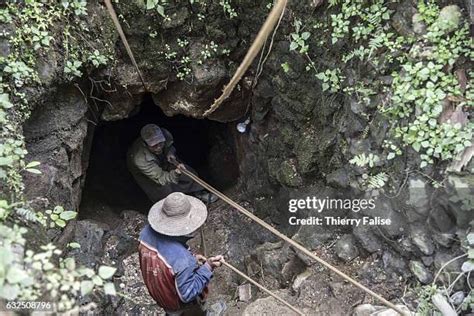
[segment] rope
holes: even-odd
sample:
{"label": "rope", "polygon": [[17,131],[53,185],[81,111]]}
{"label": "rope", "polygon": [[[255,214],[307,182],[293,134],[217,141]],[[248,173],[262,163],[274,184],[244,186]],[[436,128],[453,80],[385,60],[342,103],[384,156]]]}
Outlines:
{"label": "rope", "polygon": [[317,256],[300,244],[281,233],[273,227],[253,214],[213,187],[195,175],[179,165],[178,166],[180,171],[211,192],[215,194],[220,198],[243,214],[245,215],[260,225],[302,252],[306,255],[315,260],[344,279],[365,292],[375,298],[388,307],[396,311],[402,315],[409,315],[394,304],[390,302],[352,278]]}
{"label": "rope", "polygon": [[[245,215],[280,238],[284,240],[305,254],[323,265],[354,285],[378,300],[385,305],[403,315],[408,315],[396,306],[331,265],[311,252],[303,246],[284,235],[274,228],[211,186],[184,168],[178,167],[183,173],[213,193]],[[206,116],[214,112],[223,101],[227,98],[250,65],[271,31],[287,4],[287,0],[279,0],[272,10],[246,55],[244,59],[231,80],[228,85],[224,88],[223,93],[204,114]],[[127,40],[110,0],[105,0],[106,6],[122,41],[146,91],[148,91],[147,87]],[[225,263],[225,265],[263,290],[288,306],[293,310],[302,315],[302,313],[274,294],[245,275],[229,264]]]}
{"label": "rope", "polygon": [[[300,311],[294,307],[288,302],[282,298],[277,295],[273,293],[262,285],[257,282],[230,264],[223,260],[219,261],[225,266],[232,270],[234,272],[253,284],[279,301],[281,302],[300,315],[305,315]],[[202,226],[200,230],[201,240],[201,245],[203,252],[205,258],[206,256],[206,247],[203,229]]]}
{"label": "rope", "polygon": [[[119,22],[110,0],[104,0],[110,15],[116,27],[118,32],[130,58],[138,73],[141,81],[146,91],[148,91],[144,80],[129,45],[122,28]],[[255,281],[245,274],[230,264],[224,261],[221,261],[222,264],[230,269],[253,284],[261,289],[300,315],[304,315],[303,313],[283,299],[277,295],[273,293],[262,285]],[[206,255],[206,248],[203,229],[201,227],[201,242],[203,254]]]}
{"label": "rope", "polygon": [[234,272],[253,284],[282,303],[300,315],[304,315],[301,311],[294,307],[285,300],[277,295],[273,293],[269,290],[255,281],[251,278],[246,275],[230,264],[225,261],[220,261],[222,264],[230,269]]}
{"label": "rope", "polygon": [[215,101],[208,110],[204,112],[203,116],[206,117],[215,111],[225,99],[227,99],[235,87],[249,67],[264,44],[266,39],[274,27],[286,6],[288,0],[278,0],[260,30],[246,55],[228,84],[224,87],[222,95],[217,99]]}
{"label": "rope", "polygon": [[128,43],[127,39],[125,35],[118,19],[115,11],[111,3],[111,0],[105,0],[105,3],[108,11],[118,32],[120,37],[131,60],[138,73],[140,79],[145,89],[145,91],[148,91],[147,87],[141,72],[134,57],[133,53]]}

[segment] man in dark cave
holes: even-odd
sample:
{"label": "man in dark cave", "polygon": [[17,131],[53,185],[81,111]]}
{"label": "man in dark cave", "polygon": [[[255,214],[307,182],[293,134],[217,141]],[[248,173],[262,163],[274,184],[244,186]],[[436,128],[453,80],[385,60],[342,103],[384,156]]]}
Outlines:
{"label": "man in dark cave", "polygon": [[224,259],[221,255],[208,258],[198,254],[193,254],[186,243],[195,236],[197,231],[204,223],[207,217],[207,206],[198,199],[178,192],[169,195],[164,199],[154,204],[148,215],[148,223],[140,233],[139,256],[141,273],[149,293],[159,306],[164,308],[167,316],[193,316],[206,315],[204,303],[208,290],[208,285],[213,275],[214,268],[221,266]]}
{"label": "man in dark cave", "polygon": [[[141,136],[132,145],[127,154],[127,166],[137,183],[147,195],[153,203],[157,202],[173,192],[179,192],[191,194],[205,202],[213,202],[217,200],[217,196],[208,192],[201,186],[188,177],[182,174],[180,170],[176,166],[177,161],[176,150],[173,145],[173,136],[169,131],[154,124],[147,124],[141,130]],[[183,167],[197,175],[195,171],[187,165],[179,164],[180,167]]]}

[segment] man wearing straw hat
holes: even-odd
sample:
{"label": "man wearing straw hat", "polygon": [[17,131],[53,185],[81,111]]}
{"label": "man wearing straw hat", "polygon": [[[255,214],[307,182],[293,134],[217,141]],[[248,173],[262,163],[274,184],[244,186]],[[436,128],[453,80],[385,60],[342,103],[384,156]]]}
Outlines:
{"label": "man wearing straw hat", "polygon": [[[173,192],[180,192],[192,194],[202,200],[208,202],[214,202],[218,197],[204,190],[204,188],[186,176],[181,174],[180,170],[176,168],[176,150],[173,145],[173,136],[169,131],[154,124],[147,124],[141,130],[140,136],[132,145],[127,154],[127,164],[130,171],[137,183],[147,195],[152,202],[156,202]],[[182,165],[181,166],[196,174],[196,173],[191,167]]]}
{"label": "man wearing straw hat", "polygon": [[207,292],[207,286],[211,279],[215,268],[221,266],[222,256],[217,256],[205,259],[202,255],[193,255],[186,243],[196,235],[198,228],[202,226],[207,217],[207,210],[205,204],[198,199],[178,192],[169,195],[164,199],[154,204],[148,215],[148,223],[140,234],[139,256],[142,275],[148,290],[153,299],[165,310],[167,315],[173,316],[184,315],[205,315],[202,303]]}

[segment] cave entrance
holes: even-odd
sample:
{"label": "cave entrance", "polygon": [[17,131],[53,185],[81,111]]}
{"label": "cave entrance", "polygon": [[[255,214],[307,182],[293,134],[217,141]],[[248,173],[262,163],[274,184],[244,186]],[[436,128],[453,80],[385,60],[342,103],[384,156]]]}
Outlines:
{"label": "cave entrance", "polygon": [[238,168],[232,134],[232,130],[228,124],[202,119],[195,119],[180,115],[170,117],[166,116],[158,106],[154,104],[151,96],[146,96],[138,113],[126,119],[110,122],[101,122],[95,127],[92,142],[85,184],[83,189],[79,214],[81,218],[90,218],[105,221],[107,214],[115,216],[123,210],[136,210],[146,214],[152,203],[137,184],[127,168],[126,159],[127,150],[140,135],[140,130],[145,124],[153,123],[165,128],[172,133],[178,158],[195,169],[203,179],[220,190],[224,190],[236,184],[238,176]]}

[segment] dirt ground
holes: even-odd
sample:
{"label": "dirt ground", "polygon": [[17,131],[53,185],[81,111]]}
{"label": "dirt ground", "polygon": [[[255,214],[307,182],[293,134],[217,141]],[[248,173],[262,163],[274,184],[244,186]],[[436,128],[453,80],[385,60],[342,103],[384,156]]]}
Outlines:
{"label": "dirt ground", "polygon": [[[355,306],[365,303],[377,303],[373,299],[332,272],[317,263],[307,262],[304,266],[297,255],[274,236],[220,200],[209,206],[209,217],[203,228],[205,251],[202,246],[201,238],[197,237],[190,242],[191,250],[208,256],[223,254],[227,261],[271,290],[277,292],[295,306],[308,315],[349,315]],[[225,266],[216,270],[211,285],[207,305],[212,315],[256,315],[265,310],[266,314],[289,315],[295,314],[252,285],[250,299],[244,302],[239,295],[239,287],[248,283]],[[335,256],[333,248],[337,235],[332,240],[315,250],[316,254],[342,271],[358,280],[369,288],[390,300],[404,295],[399,290],[404,288],[404,279],[397,282],[383,279],[384,272],[381,260],[375,256],[355,259],[347,264],[342,262]],[[161,309],[154,305],[145,288],[138,265],[138,254],[135,252],[122,260],[124,272],[120,278],[116,280],[125,295],[125,310],[143,313],[160,313]],[[139,218],[119,217],[120,211],[106,205],[100,205],[100,201],[90,201],[83,210],[82,217],[106,224],[110,227],[134,227],[126,230],[134,238],[138,238],[138,232],[147,220],[143,213]],[[259,256],[270,254],[270,265],[272,260],[286,262],[281,272],[277,269],[264,270],[268,262],[259,262]],[[230,197],[252,211],[248,202],[241,201],[235,191],[230,190],[226,192]],[[105,254],[113,252],[118,243],[110,242],[110,238],[104,244]],[[266,243],[275,249],[262,254],[261,244]],[[286,276],[283,283],[280,275]]]}

